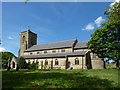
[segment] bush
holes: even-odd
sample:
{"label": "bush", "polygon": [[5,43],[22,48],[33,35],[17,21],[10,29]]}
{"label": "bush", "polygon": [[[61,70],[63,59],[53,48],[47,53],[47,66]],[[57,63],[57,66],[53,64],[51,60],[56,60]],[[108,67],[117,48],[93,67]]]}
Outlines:
{"label": "bush", "polygon": [[29,64],[29,69],[36,70],[38,69],[38,63],[31,63],[33,64]]}
{"label": "bush", "polygon": [[18,67],[21,69],[28,69],[28,65],[23,57],[19,57],[18,60]]}
{"label": "bush", "polygon": [[6,69],[7,68],[7,64],[4,64],[3,62],[2,67],[4,69]]}

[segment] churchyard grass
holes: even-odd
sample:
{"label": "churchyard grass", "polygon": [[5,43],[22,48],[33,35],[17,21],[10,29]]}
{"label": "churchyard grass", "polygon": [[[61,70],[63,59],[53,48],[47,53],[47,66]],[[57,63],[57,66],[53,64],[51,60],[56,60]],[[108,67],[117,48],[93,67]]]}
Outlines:
{"label": "churchyard grass", "polygon": [[118,76],[119,74],[117,69],[100,69],[82,70],[49,70],[43,71],[37,70],[33,71],[31,70],[27,70],[23,69],[25,70],[14,71],[16,70],[5,71],[7,70],[2,70],[2,82],[3,88],[120,88],[120,85],[118,85],[118,80],[119,80]]}

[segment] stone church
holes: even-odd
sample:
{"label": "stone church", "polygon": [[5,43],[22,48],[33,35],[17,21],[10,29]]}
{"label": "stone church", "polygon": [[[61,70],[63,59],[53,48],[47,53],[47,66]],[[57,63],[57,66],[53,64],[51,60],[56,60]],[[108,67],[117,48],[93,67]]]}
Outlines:
{"label": "stone church", "polygon": [[37,34],[36,34],[29,30],[25,31],[20,33],[20,45],[19,56],[21,56],[25,58],[26,62],[31,64],[34,63],[38,63],[39,67],[39,69],[103,69],[104,63],[101,59],[96,56],[96,54],[91,53],[89,49],[88,49],[86,44],[87,42],[88,41],[83,41],[79,42],[77,39],[71,40],[62,41],[50,43],[42,44],[37,44]]}

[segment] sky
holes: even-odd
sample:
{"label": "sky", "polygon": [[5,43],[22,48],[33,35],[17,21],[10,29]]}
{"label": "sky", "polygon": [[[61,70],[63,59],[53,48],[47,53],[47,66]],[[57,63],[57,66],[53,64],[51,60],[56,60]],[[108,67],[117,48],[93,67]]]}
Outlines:
{"label": "sky", "polygon": [[105,9],[106,11],[106,6],[108,6],[113,2],[30,2],[26,3],[22,2],[3,2],[2,5],[2,46],[0,49],[0,51],[9,51],[18,56],[18,51],[20,47],[20,38],[19,33],[28,29],[29,27],[31,31],[37,34],[38,38],[37,39],[37,44],[39,44],[55,42],[67,40],[77,39],[79,41],[86,41],[90,40],[90,35],[94,32],[96,28],[100,28],[100,24],[106,21],[106,17],[104,14]]}

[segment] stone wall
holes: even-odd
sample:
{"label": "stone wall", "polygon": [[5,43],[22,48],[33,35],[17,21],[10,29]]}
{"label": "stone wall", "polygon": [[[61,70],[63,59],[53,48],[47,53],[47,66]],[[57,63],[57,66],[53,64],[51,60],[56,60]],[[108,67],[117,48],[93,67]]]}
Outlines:
{"label": "stone wall", "polygon": [[[43,68],[49,69],[53,69],[51,68],[56,69],[65,69],[66,65],[66,58],[48,58],[44,59],[26,59],[27,64],[30,60],[30,64],[32,64],[34,60],[35,64],[37,60],[39,63],[39,69],[43,69],[41,68],[45,69]],[[57,65],[55,65],[55,60],[58,60],[59,64]],[[45,65],[45,60],[49,61],[48,62],[48,65]],[[52,65],[52,66],[51,67],[51,65]]]}
{"label": "stone wall", "polygon": [[19,53],[19,57],[20,56],[24,55],[24,50],[25,50],[36,44],[37,44],[37,34],[34,33],[29,30],[25,31],[20,33],[20,51],[17,53]]}
{"label": "stone wall", "polygon": [[[75,56],[77,57],[68,57],[68,61],[70,61],[71,65],[72,68],[73,66],[73,69],[86,69],[86,64],[85,66],[86,61],[85,63],[85,57],[79,56]],[[79,62],[79,64],[77,65],[75,65],[75,59],[78,58]]]}
{"label": "stone wall", "polygon": [[[29,61],[31,65],[34,61],[36,63],[38,60],[39,64],[39,69],[42,69],[43,67],[43,66],[47,69],[66,69],[66,58],[47,58],[43,59],[26,59],[27,64]],[[86,61],[85,63],[85,57],[79,56],[75,56],[77,57],[68,57],[68,62],[70,62],[70,67],[73,67],[73,69],[87,69],[86,64],[85,66]],[[75,59],[78,58],[79,62],[79,64],[77,65],[75,65]],[[58,65],[55,65],[55,60],[58,60]],[[48,65],[45,65],[45,60],[49,61],[48,62]]]}
{"label": "stone wall", "polygon": [[[27,64],[30,60],[31,65],[34,61],[36,63],[38,60],[39,64],[39,69],[45,69],[43,68],[50,69],[66,69],[66,58],[47,58],[43,59],[26,59]],[[73,67],[73,69],[87,69],[86,62],[86,56],[77,56],[73,57],[68,57],[68,62],[70,62],[70,67]],[[99,59],[94,60],[96,59],[92,60],[94,59],[91,60],[92,68],[93,69],[104,69],[103,65],[104,65],[103,61]],[[79,63],[77,66],[75,63],[75,59],[78,58],[79,62]],[[55,60],[57,59],[59,63],[58,65],[55,65]],[[45,60],[49,61],[48,62],[48,65],[45,65]]]}
{"label": "stone wall", "polygon": [[92,69],[104,69],[104,62],[101,60],[99,59],[95,60],[95,59],[90,61],[92,61]]}

